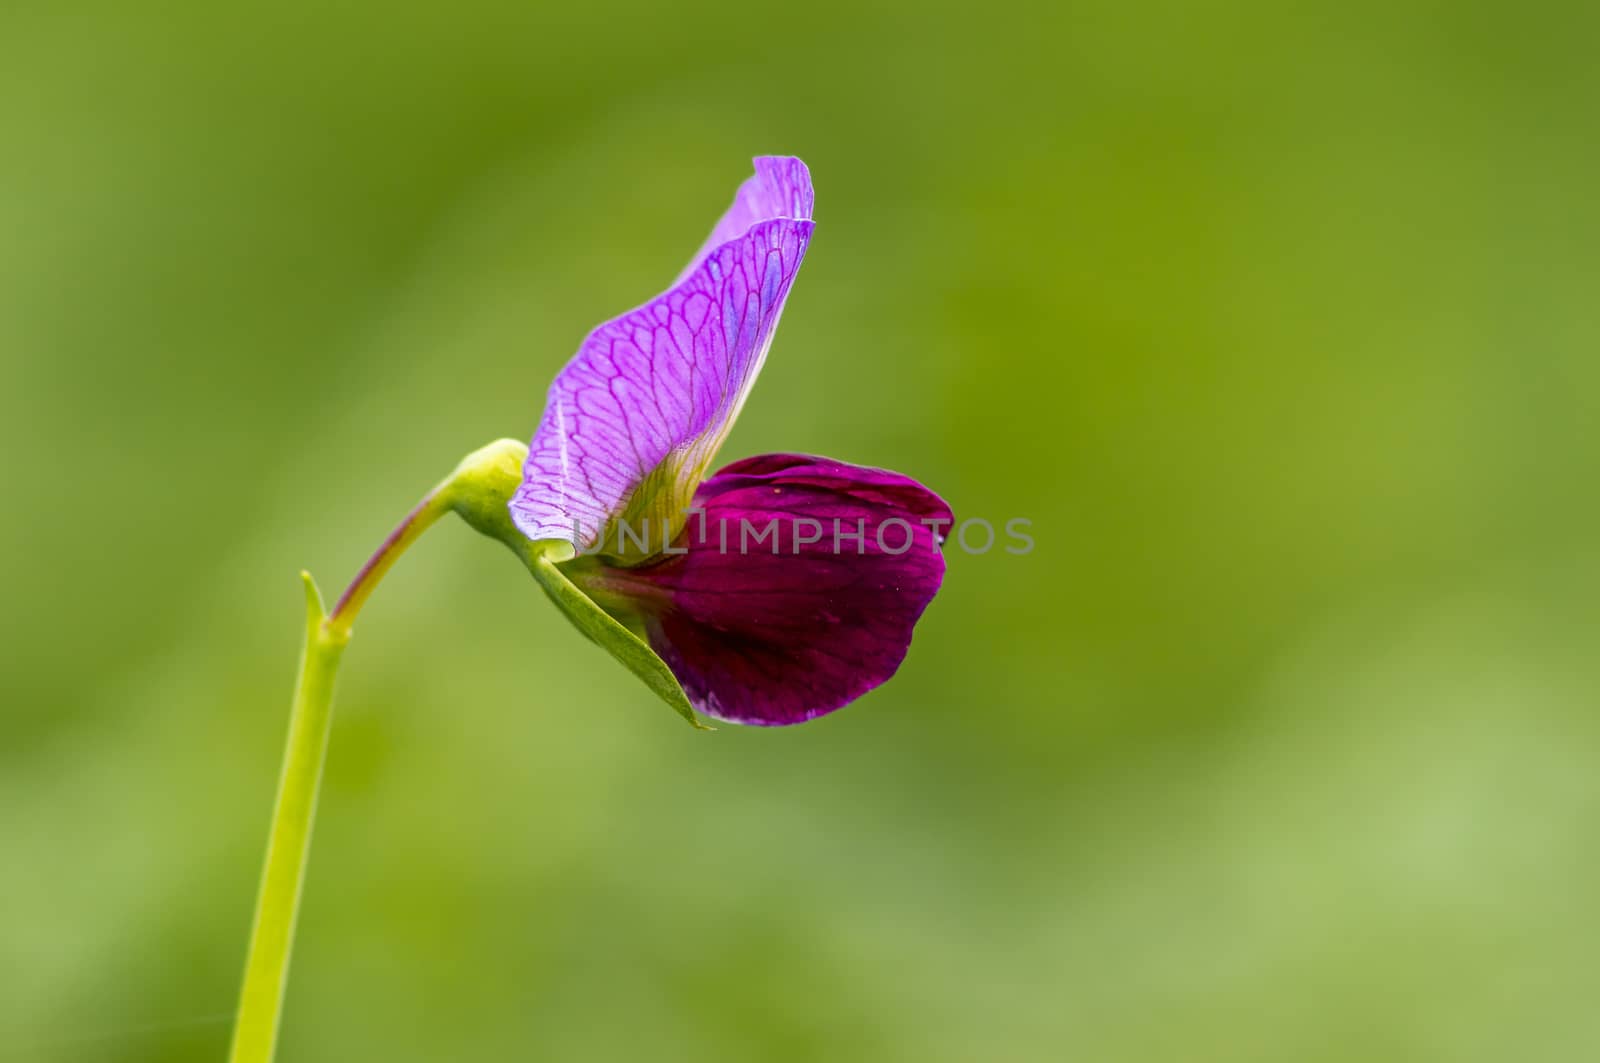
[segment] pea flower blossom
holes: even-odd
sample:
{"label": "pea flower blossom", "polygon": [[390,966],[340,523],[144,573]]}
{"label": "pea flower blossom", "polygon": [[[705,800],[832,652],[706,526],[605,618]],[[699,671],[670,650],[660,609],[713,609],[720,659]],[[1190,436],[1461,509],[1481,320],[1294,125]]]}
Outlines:
{"label": "pea flower blossom", "polygon": [[[665,293],[592,331],[554,381],[508,510],[517,530],[548,553],[576,590],[657,654],[695,710],[721,720],[753,725],[792,725],[831,712],[890,679],[906,656],[914,626],[942,584],[942,533],[951,523],[950,507],[931,490],[898,473],[802,454],[771,454],[740,460],[706,476],[764,364],[785,303],[813,233],[813,191],[808,170],[797,157],[761,157],[700,251]],[[551,593],[581,628],[607,646],[577,615],[581,601]]]}
{"label": "pea flower blossom", "polygon": [[304,571],[306,631],[233,1034],[234,1063],[271,1063],[276,1047],[290,956],[330,729],[335,677],[358,615],[394,562],[446,513],[510,548],[570,621],[696,727],[700,714],[744,724],[791,725],[831,712],[888,680],[904,660],[916,623],[941,586],[943,530],[952,524],[951,510],[936,494],[902,474],[801,454],[770,454],[739,461],[706,475],[758,375],[813,231],[813,193],[807,168],[796,158],[762,157],[696,257],[663,295],[595,329],[555,380],[531,446],[503,438],[473,451],[421,499],[362,566],[330,610],[310,574]]}

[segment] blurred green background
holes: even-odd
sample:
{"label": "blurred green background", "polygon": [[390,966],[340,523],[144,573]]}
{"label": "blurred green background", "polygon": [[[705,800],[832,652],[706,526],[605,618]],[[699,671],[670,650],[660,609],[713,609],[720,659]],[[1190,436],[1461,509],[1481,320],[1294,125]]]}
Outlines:
{"label": "blurred green background", "polygon": [[898,679],[840,714],[795,730],[694,733],[570,629],[506,552],[452,521],[406,557],[365,612],[346,661],[280,1056],[292,1060],[1411,1061],[1599,1058],[1600,844],[1600,431],[1599,79],[1594,5],[1116,3],[946,9],[861,2],[682,9],[601,1],[567,5],[7,4],[0,18],[0,427],[8,502],[0,529],[0,1060],[218,1060],[227,1040],[301,632],[300,567],[334,593],[422,491],[479,443],[532,433],[548,381],[591,326],[659,291],[698,245],[757,152],[796,152],[813,167],[820,225],[766,370],[723,457],[802,449],[915,474],[969,516],[1033,520],[1034,554],[951,555],[949,576]]}

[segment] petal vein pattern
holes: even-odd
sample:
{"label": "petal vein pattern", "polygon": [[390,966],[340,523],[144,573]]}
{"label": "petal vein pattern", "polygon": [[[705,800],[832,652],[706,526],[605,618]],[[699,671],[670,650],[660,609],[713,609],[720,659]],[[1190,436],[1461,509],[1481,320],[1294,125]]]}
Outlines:
{"label": "petal vein pattern", "polygon": [[[595,329],[551,386],[546,410],[531,445],[522,485],[510,506],[515,523],[531,540],[562,540],[583,551],[602,543],[602,553],[624,564],[645,560],[676,534],[699,484],[759,373],[812,232],[810,183],[798,159],[757,159],[757,174],[742,186],[733,206],[713,232],[713,243],[673,288],[645,305]],[[629,556],[608,532],[618,519],[647,532],[653,548]],[[779,210],[804,214],[798,217],[770,215]],[[731,239],[717,239],[736,228]]]}

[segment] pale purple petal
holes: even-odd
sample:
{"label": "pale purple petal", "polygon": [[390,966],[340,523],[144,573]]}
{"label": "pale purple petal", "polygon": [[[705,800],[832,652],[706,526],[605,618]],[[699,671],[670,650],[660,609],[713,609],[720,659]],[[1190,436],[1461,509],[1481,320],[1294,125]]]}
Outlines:
{"label": "pale purple petal", "polygon": [[679,284],[688,278],[711,251],[729,241],[737,238],[762,221],[777,218],[811,219],[813,215],[814,195],[808,169],[799,158],[764,156],[754,159],[755,174],[741,184],[730,207],[718,222],[707,240],[674,283]]}
{"label": "pale purple petal", "polygon": [[804,164],[793,158],[761,158],[703,253],[673,287],[649,303],[594,330],[551,385],[546,410],[531,444],[522,484],[510,505],[513,521],[531,540],[563,540],[584,551],[601,539],[609,523],[625,514],[632,525],[647,524],[655,541],[662,526],[676,527],[758,374],[813,229],[811,184]]}

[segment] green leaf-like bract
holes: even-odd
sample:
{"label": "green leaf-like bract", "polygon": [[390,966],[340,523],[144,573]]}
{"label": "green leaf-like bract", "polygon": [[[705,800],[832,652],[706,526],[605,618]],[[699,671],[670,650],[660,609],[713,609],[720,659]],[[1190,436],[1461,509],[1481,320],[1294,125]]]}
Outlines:
{"label": "green leaf-like bract", "polygon": [[624,625],[607,613],[568,579],[540,548],[550,544],[533,544],[534,548],[529,565],[531,571],[549,597],[580,632],[626,667],[664,701],[698,729],[711,729],[700,721],[677,680],[665,662],[642,640]]}
{"label": "green leaf-like bract", "polygon": [[511,521],[507,505],[519,482],[528,447],[513,440],[499,440],[468,456],[442,488],[451,508],[477,531],[506,545],[525,564],[551,600],[580,632],[642,680],[653,692],[698,729],[711,730],[698,717],[670,668],[645,642],[598,605],[566,577],[557,564],[574,556],[571,544],[558,541],[532,542]]}

